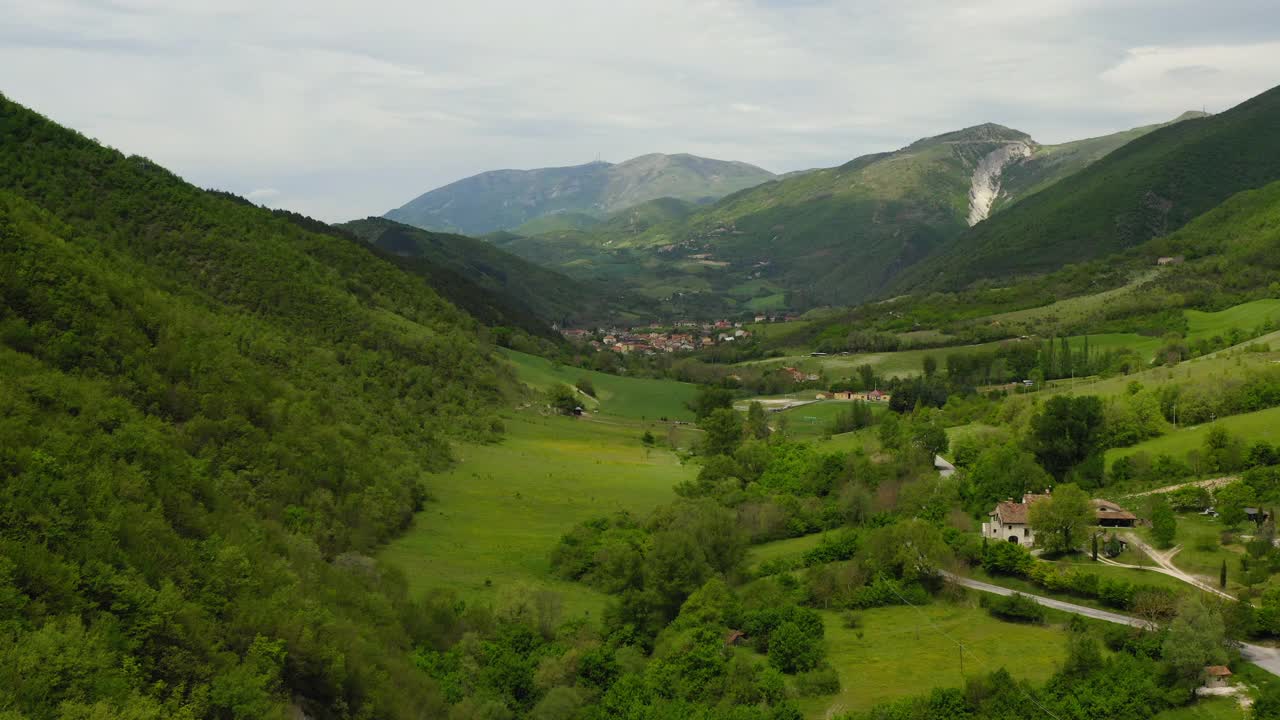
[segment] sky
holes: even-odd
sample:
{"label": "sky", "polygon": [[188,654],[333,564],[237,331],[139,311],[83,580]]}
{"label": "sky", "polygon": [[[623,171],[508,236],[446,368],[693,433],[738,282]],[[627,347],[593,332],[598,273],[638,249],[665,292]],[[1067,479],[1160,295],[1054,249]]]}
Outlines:
{"label": "sky", "polygon": [[144,155],[196,183],[334,222],[384,213],[433,188],[486,170],[572,165],[600,159],[616,162],[649,152],[684,153],[749,162],[776,172],[837,165],[859,155],[901,147],[915,139],[989,121],[1015,127],[1048,144],[1171,119],[1186,109],[1222,111],[1280,82],[1280,19],[1273,0],[986,0],[982,2],[899,0],[363,0],[0,0],[0,93],[126,153]]}

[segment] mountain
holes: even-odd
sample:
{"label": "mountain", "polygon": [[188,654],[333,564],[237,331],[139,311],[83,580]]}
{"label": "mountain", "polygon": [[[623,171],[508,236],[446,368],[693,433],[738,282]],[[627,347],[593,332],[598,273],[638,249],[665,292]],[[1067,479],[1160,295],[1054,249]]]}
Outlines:
{"label": "mountain", "polygon": [[405,528],[430,497],[423,479],[451,463],[450,439],[497,439],[496,410],[511,382],[473,321],[423,282],[362,243],[306,218],[262,209],[227,194],[203,191],[143,158],[109,150],[0,96],[0,566],[0,702],[11,717],[358,717],[445,717],[449,708],[437,685],[411,663],[410,653],[435,639],[429,607],[409,597],[402,577],[385,573],[368,553]]}
{"label": "mountain", "polygon": [[656,299],[671,303],[675,312],[726,312],[852,304],[874,297],[904,272],[974,225],[1091,164],[1114,149],[1159,127],[1138,128],[1109,136],[1050,146],[1040,145],[1023,132],[991,123],[919,140],[897,151],[859,157],[839,167],[805,172],[746,189],[688,213],[655,220],[638,232],[622,233],[601,223],[548,230],[532,238],[505,241],[504,248],[572,275],[628,284]]}
{"label": "mountain", "polygon": [[1098,162],[1017,203],[987,221],[950,240],[932,259],[907,273],[894,286],[894,292],[916,287],[955,288],[982,278],[998,278],[1050,271],[1065,264],[1106,256],[1171,232],[1236,193],[1280,179],[1280,88],[1275,88],[1218,115],[1192,118],[1153,131],[1117,149]]}
{"label": "mountain", "polygon": [[1044,145],[1037,147],[1033,154],[1019,162],[1006,167],[1002,175],[1002,191],[993,208],[993,212],[1004,208],[1020,199],[1031,195],[1084,168],[1124,145],[1155,130],[1186,120],[1208,117],[1207,112],[1189,111],[1168,122],[1144,126],[1103,136],[1068,142],[1056,145]]}
{"label": "mountain", "polygon": [[343,224],[339,227],[384,252],[399,258],[408,270],[426,276],[431,285],[451,301],[488,325],[517,327],[533,335],[547,335],[551,323],[574,326],[625,318],[633,308],[608,289],[575,280],[507,252],[492,243],[464,236],[431,232],[380,218],[372,217]]}
{"label": "mountain", "polygon": [[707,202],[772,179],[774,174],[746,163],[708,159],[686,154],[649,154],[616,164],[595,162],[583,165],[529,170],[501,170],[482,173],[428,192],[385,215],[388,219],[426,229],[481,235],[515,228],[534,219],[559,213],[573,213],[599,217],[658,198],[670,197],[691,202]]}

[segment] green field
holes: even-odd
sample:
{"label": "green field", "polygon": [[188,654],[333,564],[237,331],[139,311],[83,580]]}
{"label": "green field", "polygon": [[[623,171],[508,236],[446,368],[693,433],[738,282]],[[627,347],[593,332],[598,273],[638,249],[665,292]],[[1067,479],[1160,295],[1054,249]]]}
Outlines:
{"label": "green field", "polygon": [[1235,306],[1219,312],[1209,313],[1193,310],[1185,311],[1188,322],[1188,338],[1193,339],[1221,334],[1225,336],[1232,328],[1238,328],[1247,333],[1270,321],[1280,320],[1280,299],[1263,299]]}
{"label": "green field", "polygon": [[[1233,435],[1243,439],[1247,443],[1262,440],[1272,443],[1280,442],[1280,407],[1222,418],[1215,421],[1191,427],[1177,428],[1166,434],[1126,448],[1114,448],[1106,452],[1106,462],[1108,467],[1117,459],[1144,452],[1153,458],[1163,453],[1183,460],[1189,451],[1201,449],[1210,430],[1215,427],[1223,428]],[[1178,478],[1169,478],[1172,482]]]}
{"label": "green field", "polygon": [[456,450],[461,461],[449,472],[428,478],[428,488],[435,500],[416,516],[413,527],[381,552],[381,559],[404,572],[414,593],[438,587],[455,590],[465,599],[491,601],[502,587],[522,583],[562,590],[566,612],[600,611],[605,597],[580,584],[551,580],[548,555],[558,539],[578,522],[624,509],[642,514],[674,497],[671,486],[696,474],[696,468],[681,465],[669,450],[644,448],[638,439],[644,427],[639,422],[590,418],[542,417],[524,413],[506,419],[507,435],[499,445],[463,445]]}
{"label": "green field", "polygon": [[748,551],[747,565],[754,567],[764,562],[781,558],[794,558],[798,559],[807,551],[821,544],[824,537],[836,537],[825,533],[817,533],[798,537],[764,543],[753,546]]}
{"label": "green field", "polygon": [[[684,404],[696,395],[696,385],[665,380],[642,378],[630,378],[555,364],[544,358],[504,349],[503,353],[513,366],[520,381],[536,389],[544,390],[558,383],[572,386],[582,377],[590,378],[598,396],[598,410],[603,414],[635,419],[655,420],[663,417],[672,419],[693,420],[693,414]],[[592,401],[588,400],[588,409],[592,408]]]}
{"label": "green field", "polygon": [[[872,366],[881,375],[887,377],[907,377],[920,375],[925,355],[933,355],[942,366],[947,355],[992,352],[1003,343],[1016,341],[1006,340],[981,344],[888,352],[812,357],[801,348],[794,349],[793,354],[784,357],[750,361],[743,365],[776,364],[797,367],[810,372],[823,371],[830,380],[853,376],[857,367],[864,364]],[[1186,311],[1188,326],[1187,341],[1193,341],[1227,335],[1233,327],[1248,334],[1268,320],[1280,320],[1280,300],[1265,299],[1242,304],[1219,312],[1209,313],[1192,310]],[[1129,349],[1150,360],[1164,343],[1161,338],[1129,333],[1099,333],[1068,338],[1073,347],[1079,349],[1087,336],[1091,351],[1112,351]],[[1105,292],[1098,295],[1061,301],[1082,308],[1104,303],[1109,296]],[[1051,306],[991,317],[1035,317],[1031,313],[1048,312]],[[938,336],[936,331],[920,331],[902,336],[925,338]],[[1249,342],[1280,339],[1280,331]]]}
{"label": "green field", "polygon": [[1249,717],[1249,713],[1233,698],[1211,698],[1199,699],[1188,706],[1165,711],[1154,716],[1152,720],[1244,720]]}
{"label": "green field", "polygon": [[817,718],[864,710],[879,703],[925,693],[936,687],[963,687],[958,642],[965,646],[964,670],[966,675],[989,672],[1005,667],[1014,677],[1038,682],[1049,678],[1065,656],[1065,634],[1054,626],[1007,623],[995,619],[975,605],[937,602],[916,609],[909,607],[876,608],[860,612],[862,626],[859,631],[845,628],[839,613],[823,612],[829,661],[840,675],[841,691],[835,696],[802,699],[798,702],[808,718]]}
{"label": "green field", "polygon": [[1078,296],[1057,301],[1047,305],[992,315],[976,320],[975,324],[984,324],[1019,325],[1027,329],[1040,324],[1066,324],[1082,320],[1103,308],[1106,303],[1131,292],[1136,288],[1154,279],[1159,275],[1159,269],[1153,269],[1142,273],[1123,286],[1090,295]]}
{"label": "green field", "polygon": [[[1269,366],[1274,360],[1280,360],[1280,352],[1244,352],[1224,350],[1180,363],[1172,367],[1161,366],[1130,374],[1101,379],[1078,380],[1074,383],[1060,382],[1047,393],[1066,393],[1099,395],[1104,397],[1122,394],[1131,382],[1137,381],[1150,389],[1166,383],[1193,383],[1216,377],[1238,376],[1246,370]],[[1258,339],[1264,341],[1271,337],[1280,342],[1280,332]]]}
{"label": "green field", "polygon": [[[801,441],[813,440],[826,436],[831,425],[841,413],[849,410],[853,403],[846,401],[828,400],[793,408],[770,416],[771,424],[776,425],[777,419],[783,416],[787,417],[789,437]],[[872,412],[877,416],[887,411],[887,403],[872,403]]]}

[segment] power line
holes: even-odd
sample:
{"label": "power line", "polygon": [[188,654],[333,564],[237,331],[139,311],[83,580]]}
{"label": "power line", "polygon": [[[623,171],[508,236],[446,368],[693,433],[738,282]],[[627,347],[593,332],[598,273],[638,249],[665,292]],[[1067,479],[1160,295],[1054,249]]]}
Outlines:
{"label": "power line", "polygon": [[[901,601],[913,609],[924,618],[924,620],[936,630],[938,634],[956,644],[960,652],[960,662],[962,677],[964,676],[963,663],[965,648],[961,642],[952,637],[932,620],[922,609],[912,603],[900,593],[893,583],[885,583]],[[1038,701],[1034,696],[1029,693],[1019,684],[1015,682],[1014,686],[1033,703],[1054,720],[1062,720]],[[971,650],[970,652],[974,659],[978,661],[981,666],[987,666],[978,655]]]}

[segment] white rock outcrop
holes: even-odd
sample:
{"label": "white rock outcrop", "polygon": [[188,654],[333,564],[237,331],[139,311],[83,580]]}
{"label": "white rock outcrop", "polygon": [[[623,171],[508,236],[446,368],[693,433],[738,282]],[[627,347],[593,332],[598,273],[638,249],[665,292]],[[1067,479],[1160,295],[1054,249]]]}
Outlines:
{"label": "white rock outcrop", "polygon": [[988,218],[991,209],[1000,192],[1002,174],[1005,167],[1013,162],[1030,156],[1033,151],[1032,145],[1024,140],[1007,144],[989,153],[981,159],[973,173],[969,195],[969,214],[967,220],[969,227]]}

